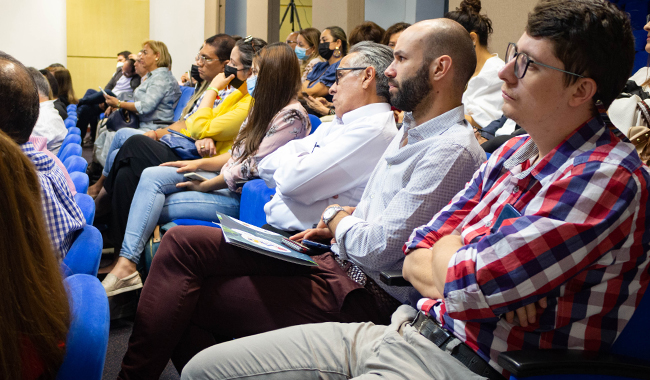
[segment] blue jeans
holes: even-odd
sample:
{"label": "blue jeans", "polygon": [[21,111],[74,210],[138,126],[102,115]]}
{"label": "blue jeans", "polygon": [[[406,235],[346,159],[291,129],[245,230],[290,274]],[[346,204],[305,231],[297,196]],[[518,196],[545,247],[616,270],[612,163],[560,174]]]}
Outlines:
{"label": "blue jeans", "polygon": [[120,149],[127,139],[134,135],[141,135],[145,133],[145,131],[139,129],[129,128],[122,128],[116,132],[115,136],[111,143],[108,154],[107,153],[106,163],[102,172],[102,173],[106,178],[109,174],[110,170],[112,167],[116,156]]}
{"label": "blue jeans", "polygon": [[[142,174],[129,211],[128,221],[120,255],[137,264],[140,258],[147,240],[153,232],[156,225],[183,218],[211,221],[217,221],[216,212],[220,212],[235,218],[239,217],[240,194],[224,189],[209,193],[193,191],[186,191],[181,188],[177,188],[176,184],[185,181],[183,175],[176,172],[177,168],[157,166],[145,169]],[[209,179],[215,177],[215,173],[201,171],[201,175]]]}

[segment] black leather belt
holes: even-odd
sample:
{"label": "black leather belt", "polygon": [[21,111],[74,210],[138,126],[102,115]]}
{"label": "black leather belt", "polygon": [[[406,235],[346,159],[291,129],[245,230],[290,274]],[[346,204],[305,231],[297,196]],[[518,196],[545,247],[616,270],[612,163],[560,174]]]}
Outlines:
{"label": "black leather belt", "polygon": [[[457,346],[452,349],[451,356],[455,358],[475,374],[489,378],[491,380],[506,380],[497,370],[492,367],[469,347],[465,343],[461,342]],[[411,324],[419,333],[443,350],[445,350],[446,346],[451,342],[458,339],[449,332],[438,325],[436,321],[430,318],[422,312],[419,313]]]}

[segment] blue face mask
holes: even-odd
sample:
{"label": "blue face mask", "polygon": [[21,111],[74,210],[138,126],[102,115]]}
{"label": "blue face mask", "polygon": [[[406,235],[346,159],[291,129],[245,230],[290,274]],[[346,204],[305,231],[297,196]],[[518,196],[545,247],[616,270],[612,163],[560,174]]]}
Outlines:
{"label": "blue face mask", "polygon": [[307,58],[306,49],[298,46],[295,47],[295,52],[299,60],[304,60]]}
{"label": "blue face mask", "polygon": [[257,75],[253,75],[255,76],[251,76],[246,80],[248,93],[253,97],[255,96],[253,95],[256,85],[257,79]]}

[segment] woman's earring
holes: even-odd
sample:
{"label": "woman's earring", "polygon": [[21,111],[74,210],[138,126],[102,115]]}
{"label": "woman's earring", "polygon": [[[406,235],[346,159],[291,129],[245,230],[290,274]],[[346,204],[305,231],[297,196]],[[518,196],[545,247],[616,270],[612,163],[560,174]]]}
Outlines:
{"label": "woman's earring", "polygon": [[335,52],[334,50],[333,56],[338,59],[339,58],[341,57],[341,53],[338,47],[336,47]]}

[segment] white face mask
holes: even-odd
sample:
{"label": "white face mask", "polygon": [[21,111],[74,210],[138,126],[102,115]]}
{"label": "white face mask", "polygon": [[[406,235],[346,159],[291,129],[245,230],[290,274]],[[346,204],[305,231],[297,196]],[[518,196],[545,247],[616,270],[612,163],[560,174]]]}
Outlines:
{"label": "white face mask", "polygon": [[116,68],[121,68],[124,64],[124,62],[117,62]]}

